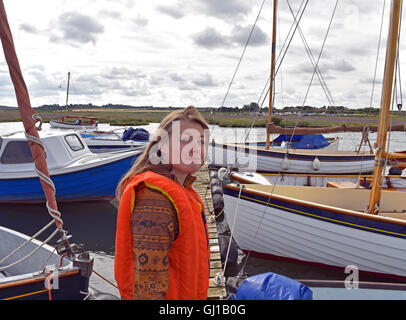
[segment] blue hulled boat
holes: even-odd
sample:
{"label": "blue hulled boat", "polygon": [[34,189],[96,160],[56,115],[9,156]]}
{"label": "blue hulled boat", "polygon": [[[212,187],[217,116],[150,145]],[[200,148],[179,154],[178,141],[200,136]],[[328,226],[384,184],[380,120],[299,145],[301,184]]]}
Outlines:
{"label": "blue hulled boat", "polygon": [[149,140],[149,132],[142,128],[135,128],[129,127],[121,134],[118,133],[118,130],[105,131],[95,130],[81,130],[80,133],[82,137],[91,151],[95,153],[99,153],[117,151],[124,150],[139,149],[143,149],[148,144]]}
{"label": "blue hulled boat", "polygon": [[[95,154],[91,152],[80,135],[72,131],[62,132],[41,132],[41,139],[44,145],[50,174],[56,188],[56,201],[82,201],[108,199],[113,198],[117,184],[122,175],[128,170],[141,152],[139,149],[123,152],[114,152]],[[35,170],[33,160],[28,142],[23,133],[16,133],[7,136],[3,136],[0,148],[0,202],[10,202],[29,203],[46,201],[39,179]]]}

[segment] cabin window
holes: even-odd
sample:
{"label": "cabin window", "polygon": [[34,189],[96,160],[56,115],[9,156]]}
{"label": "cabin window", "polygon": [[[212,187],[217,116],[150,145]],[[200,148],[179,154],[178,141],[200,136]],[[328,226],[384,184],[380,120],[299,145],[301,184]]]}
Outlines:
{"label": "cabin window", "polygon": [[73,151],[78,151],[84,149],[84,146],[77,135],[71,134],[73,135],[69,135],[65,136],[65,139],[69,146]]}
{"label": "cabin window", "polygon": [[27,141],[12,141],[7,144],[1,157],[1,163],[6,164],[15,164],[32,163],[33,159],[31,151],[29,145]]}

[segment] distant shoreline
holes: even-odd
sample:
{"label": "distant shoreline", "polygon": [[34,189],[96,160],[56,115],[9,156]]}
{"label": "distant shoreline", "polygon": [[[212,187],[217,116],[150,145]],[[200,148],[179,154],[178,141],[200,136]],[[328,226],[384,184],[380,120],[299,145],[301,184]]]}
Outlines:
{"label": "distant shoreline", "polygon": [[[132,126],[141,125],[146,125],[149,123],[159,123],[172,109],[144,109],[140,108],[134,109],[114,109],[105,108],[101,109],[83,109],[71,110],[67,112],[59,111],[40,111],[36,110],[46,123],[52,120],[58,120],[64,115],[91,116],[99,118],[99,123],[109,123],[112,125]],[[337,114],[333,115],[300,115],[290,114],[273,116],[273,120],[276,124],[281,126],[320,127],[344,124],[348,126],[374,126],[378,125],[378,115],[360,115],[356,116],[352,115]],[[215,124],[224,127],[256,127],[265,127],[267,120],[266,114],[257,114],[253,112],[218,112],[200,111],[209,124]],[[0,122],[17,122],[21,120],[18,110],[0,110]],[[392,118],[392,125],[406,124],[406,116],[394,114]]]}

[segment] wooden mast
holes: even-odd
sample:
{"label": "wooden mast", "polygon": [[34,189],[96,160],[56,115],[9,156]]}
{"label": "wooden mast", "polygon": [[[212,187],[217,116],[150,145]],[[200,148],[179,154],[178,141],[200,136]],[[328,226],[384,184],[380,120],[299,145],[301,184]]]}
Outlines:
{"label": "wooden mast", "polygon": [[[272,119],[273,95],[273,90],[275,71],[275,62],[276,40],[276,24],[277,16],[276,18],[277,12],[277,0],[274,0],[273,5],[273,23],[272,38],[271,59],[270,83],[269,94],[269,109],[268,114],[267,123],[270,124]],[[270,143],[270,133],[267,132],[266,143],[266,149],[269,149]]]}
{"label": "wooden mast", "polygon": [[385,162],[386,152],[385,152],[391,102],[393,85],[393,79],[397,55],[398,35],[399,29],[400,11],[402,0],[392,0],[387,47],[383,85],[382,92],[379,129],[377,136],[377,148],[372,186],[370,196],[368,207],[368,212],[372,214],[377,214],[379,209],[379,205],[381,193],[380,184],[382,179],[382,175]]}
{"label": "wooden mast", "polygon": [[67,90],[66,98],[65,111],[68,111],[68,99],[69,93],[70,77],[70,72],[68,72]]}

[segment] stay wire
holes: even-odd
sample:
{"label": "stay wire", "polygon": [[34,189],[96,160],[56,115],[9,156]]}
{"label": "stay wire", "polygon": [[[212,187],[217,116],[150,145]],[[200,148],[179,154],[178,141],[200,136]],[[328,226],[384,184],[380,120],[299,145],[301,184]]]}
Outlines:
{"label": "stay wire", "polygon": [[[338,3],[338,0],[336,0],[336,1],[328,27],[323,42],[322,46],[319,53],[315,68],[314,70],[305,95],[302,105],[302,107],[304,107],[314,78],[315,72],[316,74],[316,69],[318,65],[325,46],[326,41],[334,18]],[[287,151],[286,153],[288,154],[289,147],[291,143],[296,130],[300,115],[300,113],[299,113],[290,141],[287,147]]]}
{"label": "stay wire", "polygon": [[[281,66],[285,56],[289,48],[297,29],[297,24],[290,36],[290,34],[295,24],[293,21],[286,37],[279,54],[276,60],[276,64],[279,66],[276,68],[274,77],[276,77]],[[270,74],[266,81],[260,96],[257,103],[259,109],[255,116],[254,120],[253,120],[250,128],[247,133],[245,137],[245,143],[247,140],[248,136],[254,125],[256,121],[264,103],[267,98],[269,93],[270,83]],[[300,22],[302,18],[308,3],[308,0],[306,2],[302,10],[302,7],[305,0],[303,0],[297,12],[296,19],[300,12],[300,16],[297,22]],[[289,40],[287,46],[286,44],[287,38]],[[285,48],[286,45],[286,50]],[[262,102],[261,101],[262,98]]]}
{"label": "stay wire", "polygon": [[266,0],[263,0],[259,11],[257,15],[254,23],[250,31],[250,33],[246,42],[244,48],[240,57],[237,65],[233,74],[232,78],[230,82],[227,90],[222,102],[221,107],[223,107],[228,96],[230,90],[233,83],[238,70],[242,61],[244,55],[249,43],[258,20],[263,7]]}
{"label": "stay wire", "polygon": [[379,36],[377,52],[375,64],[374,76],[373,81],[371,96],[370,103],[370,107],[372,107],[373,97],[376,80],[377,67],[379,58],[380,46],[382,35],[383,24],[384,18],[385,8],[386,0],[384,0],[382,10],[381,22]]}
{"label": "stay wire", "polygon": [[[320,83],[328,101],[330,105],[334,106],[335,105],[334,100],[321,72],[319,68],[316,64],[316,62],[311,49],[307,42],[307,41],[298,23],[298,30],[306,51],[312,64],[314,69],[315,69]],[[289,7],[291,13],[294,18],[295,22],[296,22],[293,11],[290,4],[289,0],[287,0],[287,3]]]}

